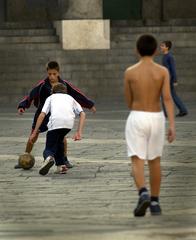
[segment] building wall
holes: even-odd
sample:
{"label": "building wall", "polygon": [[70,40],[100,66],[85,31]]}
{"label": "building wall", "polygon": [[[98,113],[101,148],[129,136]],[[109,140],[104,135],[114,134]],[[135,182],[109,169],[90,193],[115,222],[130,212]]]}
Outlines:
{"label": "building wall", "polygon": [[6,4],[7,8],[7,21],[46,21],[66,19],[102,19],[102,0],[45,0],[7,0]]}
{"label": "building wall", "polygon": [[[6,11],[7,21],[32,21],[30,20],[39,21],[45,21],[67,19],[102,19],[104,11],[103,7],[108,7],[108,1],[111,7],[111,16],[115,9],[118,4],[126,5],[124,9],[127,11],[127,4],[128,0],[62,0],[7,0],[5,9],[7,9]],[[141,5],[142,20],[155,20],[159,21],[179,18],[184,19],[196,18],[196,2],[195,0],[130,0],[130,4],[136,5],[137,1],[138,1],[137,8]],[[125,13],[125,18],[135,18],[140,15],[138,10],[138,14],[132,13],[130,8],[130,14]],[[1,5],[5,0],[0,0],[0,5],[1,9],[0,16],[0,21],[4,16]],[[119,10],[120,18],[123,14]],[[118,15],[117,17],[115,13],[115,18],[118,19]],[[119,9],[123,10],[123,6]],[[108,15],[110,16],[110,12]]]}
{"label": "building wall", "polygon": [[154,20],[161,21],[162,17],[162,13],[163,9],[162,1],[160,0],[143,0],[142,5],[142,16],[143,20]]}
{"label": "building wall", "polygon": [[0,0],[0,22],[3,22],[5,19],[5,0]]}
{"label": "building wall", "polygon": [[142,0],[109,0],[111,1],[106,0],[102,0],[103,2],[103,18],[106,19],[118,20],[129,19],[140,19],[142,18],[141,13],[142,15]]}
{"label": "building wall", "polygon": [[163,5],[164,10],[163,15],[164,20],[175,19],[184,18],[182,19],[189,18],[196,18],[196,1],[194,0],[164,0]]}
{"label": "building wall", "polygon": [[58,11],[59,13],[58,0],[7,0],[6,3],[6,8],[7,14],[6,12],[7,17],[7,21],[48,21],[56,19],[62,17],[58,15]]}

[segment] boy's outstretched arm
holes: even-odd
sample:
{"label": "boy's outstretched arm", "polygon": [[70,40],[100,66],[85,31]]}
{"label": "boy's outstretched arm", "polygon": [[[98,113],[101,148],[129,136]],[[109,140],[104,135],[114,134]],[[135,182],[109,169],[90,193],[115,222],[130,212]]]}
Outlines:
{"label": "boy's outstretched arm", "polygon": [[170,142],[174,141],[175,137],[175,127],[174,112],[174,108],[173,101],[171,95],[170,88],[169,77],[169,73],[167,69],[164,69],[164,77],[163,82],[162,95],[168,118],[169,124],[168,132],[167,134],[168,142]]}
{"label": "boy's outstretched arm", "polygon": [[24,113],[26,108],[29,108],[30,107],[32,102],[34,102],[35,107],[37,107],[37,105],[39,97],[40,89],[42,85],[44,82],[44,80],[42,80],[32,89],[31,90],[28,95],[25,96],[19,103],[17,108],[20,115]]}
{"label": "boy's outstretched arm", "polygon": [[82,138],[82,134],[84,126],[86,115],[83,111],[81,112],[80,113],[80,117],[78,125],[77,132],[75,133],[73,137],[74,141],[81,140]]}

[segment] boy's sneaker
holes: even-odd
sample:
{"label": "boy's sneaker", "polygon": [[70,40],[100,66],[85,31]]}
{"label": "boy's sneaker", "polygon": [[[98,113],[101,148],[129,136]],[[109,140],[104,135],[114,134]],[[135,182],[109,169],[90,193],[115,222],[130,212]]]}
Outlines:
{"label": "boy's sneaker", "polygon": [[66,158],[65,163],[66,167],[69,168],[69,169],[74,167],[74,165],[70,163],[71,162],[67,159]]}
{"label": "boy's sneaker", "polygon": [[180,112],[175,116],[178,117],[182,117],[187,115],[189,113],[187,112]]}
{"label": "boy's sneaker", "polygon": [[143,193],[142,193],[139,198],[137,206],[134,211],[134,216],[138,217],[142,216],[146,216],[145,215],[147,209],[150,205],[150,198],[147,192]]}
{"label": "boy's sneaker", "polygon": [[159,202],[153,201],[152,201],[150,205],[150,209],[151,215],[161,215],[162,210],[161,212],[161,206],[160,208]]}
{"label": "boy's sneaker", "polygon": [[44,161],[44,163],[40,170],[39,169],[39,174],[44,175],[46,175],[49,171],[49,169],[53,166],[55,161],[54,162],[54,157],[50,156],[48,156]]}
{"label": "boy's sneaker", "polygon": [[54,172],[57,174],[66,174],[68,169],[66,165],[59,165],[61,166],[57,166],[57,170]]}
{"label": "boy's sneaker", "polygon": [[14,169],[21,169],[22,167],[18,162],[14,167]]}

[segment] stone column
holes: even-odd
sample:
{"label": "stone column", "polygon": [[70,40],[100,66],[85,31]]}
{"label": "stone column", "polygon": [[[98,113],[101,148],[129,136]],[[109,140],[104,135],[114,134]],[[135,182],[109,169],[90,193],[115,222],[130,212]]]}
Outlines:
{"label": "stone column", "polygon": [[110,47],[110,21],[108,20],[97,19],[99,20],[92,19],[92,20],[85,19],[81,20],[67,20],[55,21],[54,24],[56,31],[62,45],[62,48],[67,50],[88,49],[109,49]]}
{"label": "stone column", "polygon": [[59,0],[59,4],[61,11],[61,16],[62,20],[71,19],[102,19],[103,17],[102,4],[102,0]]}
{"label": "stone column", "polygon": [[59,0],[59,7],[61,10],[61,21],[54,22],[54,25],[61,41],[63,49],[110,49],[110,20],[103,20],[103,11],[102,0]]}

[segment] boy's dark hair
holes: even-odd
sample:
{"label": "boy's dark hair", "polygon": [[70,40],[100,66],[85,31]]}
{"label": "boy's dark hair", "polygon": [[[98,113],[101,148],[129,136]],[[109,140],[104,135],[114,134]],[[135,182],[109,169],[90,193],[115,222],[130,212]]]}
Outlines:
{"label": "boy's dark hair", "polygon": [[143,34],[145,35],[140,36],[137,41],[136,44],[137,49],[138,51],[141,56],[152,56],[155,52],[156,51],[158,44],[157,46],[157,41],[154,36],[147,34]]}
{"label": "boy's dark hair", "polygon": [[169,51],[172,47],[172,42],[168,40],[166,41],[161,42],[164,44],[165,44],[165,45],[168,49]]}
{"label": "boy's dark hair", "polygon": [[50,70],[53,69],[57,70],[58,72],[60,69],[59,64],[55,61],[50,61],[49,63],[48,61],[46,68],[48,72],[49,68]]}
{"label": "boy's dark hair", "polygon": [[54,94],[55,93],[67,93],[67,88],[64,84],[60,83],[58,83],[54,85],[52,89],[52,93]]}

